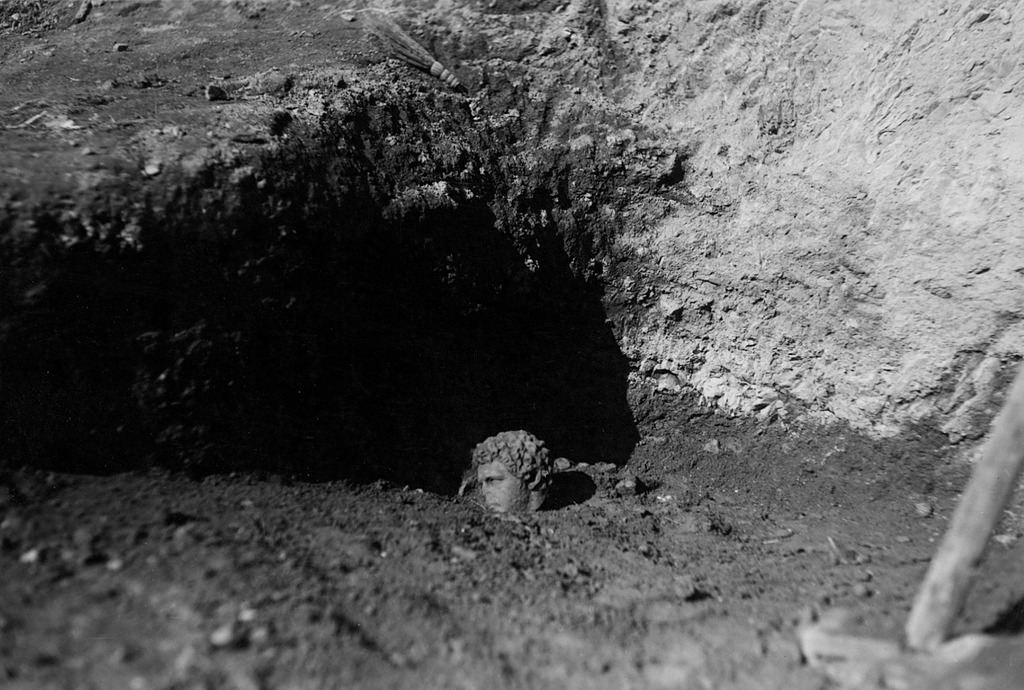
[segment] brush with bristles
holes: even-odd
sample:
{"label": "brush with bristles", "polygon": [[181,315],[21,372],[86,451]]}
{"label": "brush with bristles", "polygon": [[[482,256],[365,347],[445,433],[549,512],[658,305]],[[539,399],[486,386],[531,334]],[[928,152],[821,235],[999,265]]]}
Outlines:
{"label": "brush with bristles", "polygon": [[405,32],[394,20],[381,10],[367,9],[362,12],[367,25],[367,30],[381,41],[393,56],[416,68],[429,73],[455,90],[465,90],[458,78],[438,61],[423,47]]}

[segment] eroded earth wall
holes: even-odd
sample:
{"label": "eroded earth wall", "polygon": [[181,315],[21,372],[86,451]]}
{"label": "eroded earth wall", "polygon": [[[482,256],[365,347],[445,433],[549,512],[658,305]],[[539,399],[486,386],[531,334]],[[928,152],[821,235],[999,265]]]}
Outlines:
{"label": "eroded earth wall", "polygon": [[882,435],[894,434],[918,421],[939,425],[952,441],[977,437],[986,431],[994,389],[1002,389],[1024,346],[1024,67],[1024,6],[1014,2],[683,2],[650,4],[610,0],[605,18],[608,38],[630,61],[630,77],[620,81],[624,100],[635,107],[639,121],[661,129],[668,141],[687,153],[686,182],[692,197],[646,231],[622,239],[638,258],[635,269],[620,271],[610,287],[610,300],[637,306],[622,315],[622,344],[655,386],[691,385],[722,409],[765,416],[794,413],[828,421],[841,420]]}

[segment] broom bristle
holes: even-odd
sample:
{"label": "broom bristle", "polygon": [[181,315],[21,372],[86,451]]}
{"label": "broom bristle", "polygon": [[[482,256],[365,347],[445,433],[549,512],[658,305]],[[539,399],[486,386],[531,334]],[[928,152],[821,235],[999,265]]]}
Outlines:
{"label": "broom bristle", "polygon": [[367,24],[369,31],[380,39],[388,49],[403,59],[425,70],[429,70],[431,64],[435,61],[428,51],[413,39],[392,19],[380,10],[369,9],[364,12],[367,19]]}
{"label": "broom bristle", "polygon": [[429,73],[456,89],[461,87],[459,80],[439,62],[422,46],[410,36],[390,17],[383,10],[367,9],[363,11],[368,31],[378,38],[394,56],[417,68]]}

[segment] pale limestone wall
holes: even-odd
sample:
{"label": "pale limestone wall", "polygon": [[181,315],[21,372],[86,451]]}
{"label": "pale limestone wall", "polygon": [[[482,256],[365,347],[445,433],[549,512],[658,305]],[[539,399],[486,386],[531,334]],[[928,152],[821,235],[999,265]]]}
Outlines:
{"label": "pale limestone wall", "polygon": [[607,2],[606,33],[621,51],[634,56],[638,74],[624,83],[626,98],[646,125],[663,130],[663,145],[692,151],[688,183],[696,204],[678,204],[652,231],[633,233],[621,242],[641,257],[641,269],[612,286],[609,299],[634,300],[642,315],[621,325],[624,351],[645,363],[639,373],[654,385],[670,373],[726,410],[763,415],[808,410],[813,418],[845,421],[880,434],[894,434],[916,420],[932,420],[955,440],[984,433],[997,391],[1024,347],[1024,4],[1013,2],[761,2],[750,3],[694,2],[656,3]]}

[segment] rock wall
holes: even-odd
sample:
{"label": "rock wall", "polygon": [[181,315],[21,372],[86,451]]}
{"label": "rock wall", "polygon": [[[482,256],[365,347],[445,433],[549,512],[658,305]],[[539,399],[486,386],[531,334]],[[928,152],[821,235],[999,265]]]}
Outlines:
{"label": "rock wall", "polygon": [[605,32],[630,74],[619,82],[619,96],[644,126],[664,132],[660,142],[685,154],[685,183],[690,195],[648,228],[621,237],[619,250],[635,258],[612,273],[608,302],[617,306],[622,346],[651,385],[693,387],[725,411],[843,421],[881,435],[895,434],[919,420],[938,425],[955,442],[984,434],[999,391],[1024,350],[1024,88],[1024,9],[1012,2],[678,2],[653,5],[611,0],[604,7]]}

